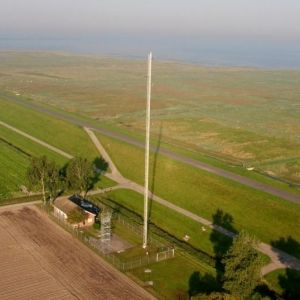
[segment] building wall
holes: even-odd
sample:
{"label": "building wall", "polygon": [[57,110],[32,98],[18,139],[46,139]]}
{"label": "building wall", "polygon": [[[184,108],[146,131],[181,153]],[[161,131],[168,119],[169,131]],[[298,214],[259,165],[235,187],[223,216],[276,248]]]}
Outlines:
{"label": "building wall", "polygon": [[[79,227],[92,226],[95,222],[95,216],[92,214],[88,212],[86,212],[88,216],[85,220],[86,221],[76,224],[72,224],[75,228]],[[68,215],[56,207],[54,205],[54,216],[61,220],[66,221],[68,217],[66,216]]]}
{"label": "building wall", "polygon": [[62,211],[56,207],[54,205],[54,216],[60,219],[65,221],[66,219],[67,221],[67,214]]}
{"label": "building wall", "polygon": [[94,224],[95,220],[95,216],[91,214],[88,213],[88,218],[86,219],[85,224],[86,226],[90,226]]}

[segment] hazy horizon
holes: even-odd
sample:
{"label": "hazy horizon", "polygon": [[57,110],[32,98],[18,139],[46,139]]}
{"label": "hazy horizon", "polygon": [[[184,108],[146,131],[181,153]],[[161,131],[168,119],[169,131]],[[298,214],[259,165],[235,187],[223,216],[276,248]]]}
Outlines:
{"label": "hazy horizon", "polygon": [[132,0],[125,1],[115,0],[91,0],[84,2],[80,0],[55,0],[49,1],[27,0],[0,0],[1,7],[0,16],[0,50],[53,50],[97,54],[108,54],[135,57],[143,57],[152,49],[157,57],[163,59],[181,60],[211,65],[230,65],[281,68],[300,68],[300,23],[299,18],[300,2],[295,0],[229,0],[222,2],[215,0],[189,0],[184,2],[177,0],[154,1]]}

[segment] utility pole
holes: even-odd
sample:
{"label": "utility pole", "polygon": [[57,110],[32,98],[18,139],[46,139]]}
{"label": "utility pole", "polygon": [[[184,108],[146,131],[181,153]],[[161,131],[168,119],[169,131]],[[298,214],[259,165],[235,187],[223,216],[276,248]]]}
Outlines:
{"label": "utility pole", "polygon": [[148,66],[147,87],[147,99],[146,120],[146,131],[145,152],[145,177],[144,198],[144,221],[143,242],[143,248],[147,248],[148,236],[148,208],[149,174],[149,157],[150,135],[150,118],[151,90],[151,86],[152,64],[152,53],[150,52],[148,56]]}

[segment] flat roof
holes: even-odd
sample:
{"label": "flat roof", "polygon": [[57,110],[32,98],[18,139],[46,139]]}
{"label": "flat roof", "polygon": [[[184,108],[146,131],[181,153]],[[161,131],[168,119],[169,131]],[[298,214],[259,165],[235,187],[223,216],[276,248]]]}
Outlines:
{"label": "flat roof", "polygon": [[54,206],[58,208],[60,210],[67,214],[68,214],[75,209],[81,209],[85,211],[86,213],[91,214],[95,216],[96,216],[96,214],[88,210],[87,210],[80,206],[75,203],[67,197],[60,197],[62,198],[57,198],[54,202]]}

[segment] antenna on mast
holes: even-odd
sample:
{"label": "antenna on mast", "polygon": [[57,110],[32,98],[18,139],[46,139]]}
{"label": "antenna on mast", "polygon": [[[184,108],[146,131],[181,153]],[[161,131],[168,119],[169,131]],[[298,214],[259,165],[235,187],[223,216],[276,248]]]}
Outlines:
{"label": "antenna on mast", "polygon": [[143,242],[143,248],[147,248],[148,238],[148,209],[149,177],[149,157],[150,135],[150,120],[151,98],[151,87],[152,65],[152,53],[150,52],[148,56],[148,65],[147,88],[147,97],[146,120],[146,130],[145,153],[145,176],[144,199],[144,219]]}

